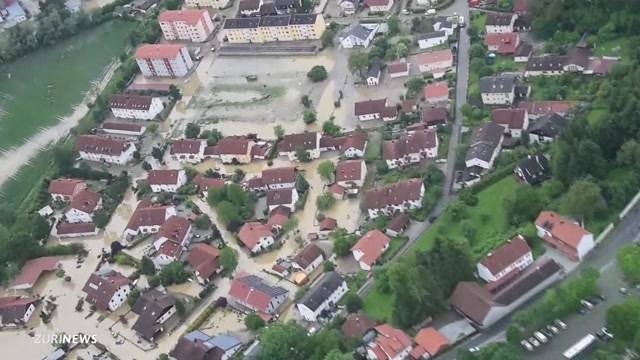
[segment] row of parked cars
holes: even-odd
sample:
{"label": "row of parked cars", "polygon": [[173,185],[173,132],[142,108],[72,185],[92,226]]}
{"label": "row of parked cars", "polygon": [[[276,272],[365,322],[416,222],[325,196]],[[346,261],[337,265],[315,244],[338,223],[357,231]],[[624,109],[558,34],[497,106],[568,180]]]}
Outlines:
{"label": "row of parked cars", "polygon": [[567,329],[567,325],[563,321],[556,319],[550,324],[545,327],[534,332],[532,336],[528,339],[521,340],[521,345],[528,351],[532,351],[536,348],[542,345],[547,343],[550,339],[561,331]]}
{"label": "row of parked cars", "polygon": [[598,294],[599,295],[592,296],[585,299],[580,300],[580,306],[577,311],[580,314],[585,314],[590,310],[592,309],[601,302],[605,301],[606,297],[602,295]]}

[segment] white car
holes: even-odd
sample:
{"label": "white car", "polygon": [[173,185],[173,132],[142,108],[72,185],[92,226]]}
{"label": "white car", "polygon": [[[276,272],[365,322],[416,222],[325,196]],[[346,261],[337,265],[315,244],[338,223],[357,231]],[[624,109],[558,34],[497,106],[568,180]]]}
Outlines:
{"label": "white car", "polygon": [[552,325],[547,325],[547,327],[546,328],[554,334],[558,334],[559,333],[559,329],[556,326]]}
{"label": "white car", "polygon": [[586,300],[582,299],[581,301],[580,299],[580,303],[585,307],[589,309],[593,309],[594,305],[590,302]]}
{"label": "white car", "polygon": [[554,319],[554,324],[561,328],[563,330],[567,329],[567,325],[562,321],[558,319],[556,319],[555,321]]}
{"label": "white car", "polygon": [[437,13],[435,9],[431,8],[432,9],[428,9],[426,12],[427,15],[435,15]]}
{"label": "white car", "polygon": [[535,338],[534,337],[530,337],[527,341],[535,347],[539,347],[541,345],[539,341]]}
{"label": "white car", "polygon": [[542,343],[546,343],[548,342],[548,338],[545,335],[538,331],[535,331],[533,334],[535,338],[539,340]]}
{"label": "white car", "polygon": [[533,351],[534,348],[533,347],[530,343],[525,340],[522,340],[520,343],[523,347],[524,348],[528,351]]}
{"label": "white car", "polygon": [[602,333],[609,338],[612,339],[614,338],[614,335],[608,331],[609,330],[605,327],[604,326],[601,330]]}
{"label": "white car", "polygon": [[474,353],[479,351],[481,349],[478,347],[471,347],[470,349],[469,347],[469,352]]}

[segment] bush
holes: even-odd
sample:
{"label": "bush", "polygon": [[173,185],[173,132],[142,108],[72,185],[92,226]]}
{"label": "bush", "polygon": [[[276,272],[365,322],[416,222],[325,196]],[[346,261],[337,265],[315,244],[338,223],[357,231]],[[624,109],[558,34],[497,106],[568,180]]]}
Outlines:
{"label": "bush", "polygon": [[315,82],[319,82],[325,80],[328,76],[327,70],[324,66],[316,65],[307,73],[307,77],[312,81]]}
{"label": "bush", "polygon": [[363,302],[361,298],[355,292],[351,291],[345,296],[346,297],[344,301],[348,312],[350,313],[354,313],[358,311],[362,308]]}
{"label": "bush", "polygon": [[315,122],[316,122],[317,118],[316,113],[312,110],[308,109],[304,111],[303,115],[303,119],[306,125],[307,124],[311,124]]}
{"label": "bush", "polygon": [[209,217],[205,214],[202,214],[198,216],[194,222],[195,227],[200,230],[207,230],[209,229],[211,225],[211,221]]}
{"label": "bush", "polygon": [[318,209],[318,210],[323,211],[330,209],[335,203],[335,199],[331,193],[326,192],[316,198],[316,205]]}
{"label": "bush", "polygon": [[252,314],[247,315],[244,321],[246,327],[250,330],[254,331],[254,332],[265,326],[265,322],[264,321],[261,317],[254,313],[250,313]]}

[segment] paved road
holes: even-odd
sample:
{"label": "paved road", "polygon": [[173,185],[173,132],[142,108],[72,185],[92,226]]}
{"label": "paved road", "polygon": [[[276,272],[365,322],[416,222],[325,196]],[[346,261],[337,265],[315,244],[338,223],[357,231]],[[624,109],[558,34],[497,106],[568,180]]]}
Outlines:
{"label": "paved road", "polygon": [[[451,197],[451,187],[455,170],[455,161],[462,123],[462,117],[461,108],[466,103],[468,79],[469,51],[470,40],[464,27],[460,32],[460,37],[458,47],[458,56],[456,86],[456,116],[454,122],[448,151],[447,166],[445,172],[445,180],[443,186],[443,195],[428,217],[440,215]],[[420,236],[432,224],[428,221],[412,223],[404,233],[409,239],[392,258],[392,260],[404,255]],[[452,6],[438,13],[442,15],[451,15],[455,14],[462,15],[467,19],[469,18],[469,10],[467,0],[457,0]],[[373,284],[373,277],[370,277],[358,291],[359,296],[367,293]]]}
{"label": "paved road", "polygon": [[[605,304],[598,305],[594,310],[583,316],[575,315],[569,316],[566,321],[570,328],[557,337],[554,341],[530,356],[532,358],[559,359],[564,351],[588,332],[594,332],[602,327],[604,322],[605,307],[621,300],[618,290],[623,284],[620,279],[615,260],[617,249],[621,246],[640,239],[640,204],[635,206],[605,240],[596,247],[569,277],[578,275],[581,269],[591,267],[601,270],[599,285],[603,294],[609,298]],[[464,341],[437,359],[455,359],[456,348],[468,348],[485,345],[498,340],[504,340],[504,332],[510,321],[510,315],[480,334]],[[544,292],[530,300],[528,304],[538,301],[542,296]]]}

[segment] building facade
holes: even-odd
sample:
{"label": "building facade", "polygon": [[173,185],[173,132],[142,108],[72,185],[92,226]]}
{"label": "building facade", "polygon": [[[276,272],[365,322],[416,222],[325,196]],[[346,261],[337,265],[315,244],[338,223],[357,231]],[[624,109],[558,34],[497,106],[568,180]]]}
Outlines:
{"label": "building facade", "polygon": [[188,40],[194,42],[205,42],[214,29],[214,26],[208,11],[207,10],[188,9],[184,10],[168,10],[164,11],[159,15],[158,19],[163,35],[166,40]]}
{"label": "building facade", "polygon": [[131,94],[123,94],[121,95],[113,95],[110,99],[110,107],[113,115],[119,118],[147,120],[152,120],[163,110],[164,106],[160,98],[155,98],[150,96],[146,96]]}
{"label": "building facade", "polygon": [[186,46],[179,44],[143,44],[135,50],[135,58],[140,70],[145,77],[169,77],[173,78],[185,76],[194,65]]}
{"label": "building facade", "polygon": [[320,39],[326,28],[326,25],[322,14],[298,14],[294,15],[269,16],[250,18],[235,18],[225,20],[223,27],[224,37],[231,43],[262,43],[269,42]]}

